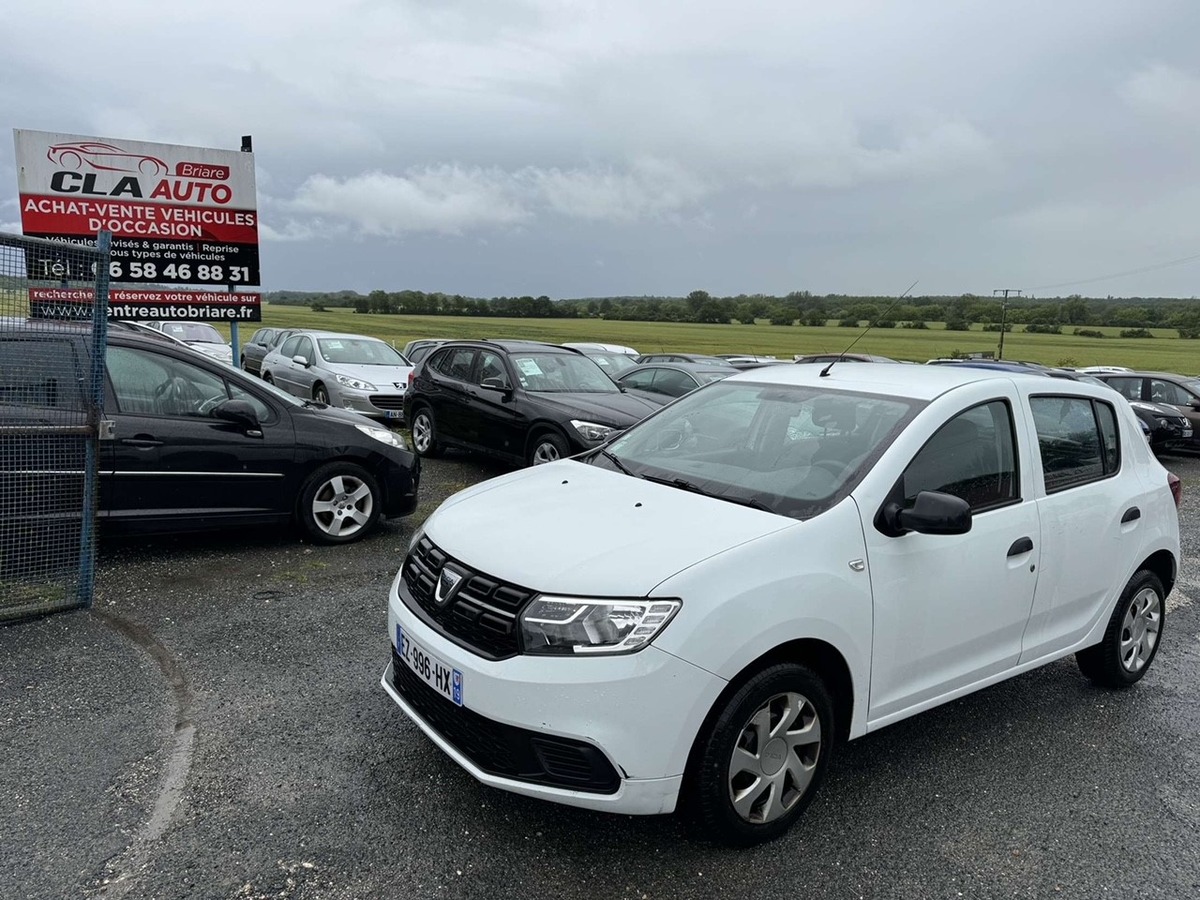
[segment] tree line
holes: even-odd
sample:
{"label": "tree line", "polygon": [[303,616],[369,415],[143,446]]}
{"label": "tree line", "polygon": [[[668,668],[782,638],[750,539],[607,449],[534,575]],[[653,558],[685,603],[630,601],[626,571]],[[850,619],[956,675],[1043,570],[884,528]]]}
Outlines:
{"label": "tree line", "polygon": [[943,322],[947,330],[966,330],[975,323],[996,331],[1018,323],[1033,333],[1081,333],[1085,336],[1102,336],[1093,327],[1110,326],[1134,331],[1152,328],[1176,328],[1183,338],[1200,338],[1200,302],[1175,298],[1089,298],[1078,295],[1054,299],[1010,298],[1005,305],[998,299],[972,295],[911,297],[900,302],[884,296],[815,295],[807,291],[795,291],[782,296],[759,294],[720,297],[699,289],[682,298],[656,296],[555,299],[545,296],[478,298],[436,292],[375,290],[365,295],[354,291],[320,292],[275,291],[263,295],[269,303],[309,306],[313,308],[350,307],[360,314],[390,315],[434,315],[533,318],[596,318],[631,321],[685,322],[715,324],[768,322],[778,326],[802,325],[825,326],[834,323],[851,328],[874,322],[876,328],[926,328],[929,322]]}

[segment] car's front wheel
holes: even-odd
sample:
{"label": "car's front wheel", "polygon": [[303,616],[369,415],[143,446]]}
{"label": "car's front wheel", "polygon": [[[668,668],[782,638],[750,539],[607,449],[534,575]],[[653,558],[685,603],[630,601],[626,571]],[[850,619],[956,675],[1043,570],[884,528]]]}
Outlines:
{"label": "car's front wheel", "polygon": [[1096,684],[1111,688],[1124,688],[1132,685],[1143,677],[1157,654],[1165,618],[1165,593],[1160,579],[1153,572],[1144,569],[1136,572],[1124,589],[1100,643],[1077,653],[1076,660],[1082,673]]}
{"label": "car's front wheel", "polygon": [[375,479],[365,469],[352,463],[334,462],[321,467],[310,476],[301,492],[297,513],[300,524],[307,534],[318,542],[331,544],[350,543],[366,535],[376,524],[381,514],[382,494]]}
{"label": "car's front wheel", "polygon": [[437,433],[432,411],[422,405],[414,414],[411,429],[414,448],[419,456],[434,458],[441,455],[442,448],[437,439]]}
{"label": "car's front wheel", "polygon": [[262,372],[261,375],[262,378],[266,383],[274,385],[275,382],[270,372]]}
{"label": "car's front wheel", "polygon": [[328,392],[326,388],[323,384],[318,384],[314,387],[313,394],[313,400],[318,403],[326,405],[330,405],[330,400]]}
{"label": "car's front wheel", "polygon": [[828,767],[835,731],[833,702],[822,680],[807,667],[793,663],[778,663],[755,674],[725,702],[700,738],[684,801],[686,812],[699,834],[736,846],[747,846],[775,838],[787,830],[811,801]]}
{"label": "car's front wheel", "polygon": [[569,449],[566,442],[559,434],[552,432],[543,432],[534,438],[530,446],[528,461],[529,465],[538,465],[556,461],[569,455]]}

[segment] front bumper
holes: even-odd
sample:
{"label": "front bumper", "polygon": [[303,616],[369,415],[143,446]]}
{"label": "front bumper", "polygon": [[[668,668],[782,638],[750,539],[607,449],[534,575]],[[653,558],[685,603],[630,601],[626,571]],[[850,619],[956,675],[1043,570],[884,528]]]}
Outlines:
{"label": "front bumper", "polygon": [[404,413],[404,391],[392,389],[387,390],[363,391],[337,384],[330,387],[332,404],[338,407],[376,418],[400,424],[406,421]]}
{"label": "front bumper", "polygon": [[[482,783],[532,797],[590,809],[631,814],[660,814],[674,811],[694,737],[727,682],[652,646],[634,654],[604,658],[562,658],[523,656],[497,661],[485,660],[446,638],[407,609],[397,591],[405,589],[399,578],[392,585],[388,615],[393,657],[380,683],[396,703],[442,750]],[[565,747],[582,760],[595,752],[591,770],[597,774],[583,791],[562,786],[552,763],[543,770],[500,775],[488,755],[479,749],[473,729],[492,735],[516,734],[517,739],[536,746],[544,740]],[[407,670],[395,655],[396,625],[426,650],[462,673],[462,709],[438,694],[411,702],[395,682],[395,665]],[[601,784],[604,772],[615,772],[615,783]]]}
{"label": "front bumper", "polygon": [[403,463],[387,457],[375,468],[376,477],[383,488],[385,497],[384,502],[383,515],[388,518],[394,518],[412,513],[418,504],[418,492],[420,480],[420,458],[409,450],[399,451],[397,453],[403,456]]}

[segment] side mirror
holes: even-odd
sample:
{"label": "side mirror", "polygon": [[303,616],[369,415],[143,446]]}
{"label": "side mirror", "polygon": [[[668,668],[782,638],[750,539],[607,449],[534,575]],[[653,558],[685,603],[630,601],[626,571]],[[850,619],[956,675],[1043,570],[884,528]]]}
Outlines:
{"label": "side mirror", "polygon": [[963,534],[969,532],[972,526],[972,514],[969,504],[959,497],[941,492],[921,491],[910,508],[905,508],[894,502],[887,503],[881,511],[880,519],[883,531],[891,536],[899,536],[909,532],[943,535]]}
{"label": "side mirror", "polygon": [[216,418],[236,424],[246,430],[260,429],[260,422],[254,407],[247,400],[233,399],[228,399],[216,405],[212,410],[211,415]]}
{"label": "side mirror", "polygon": [[1200,411],[1200,398],[1193,397],[1189,405],[1192,410],[1196,411]]}
{"label": "side mirror", "polygon": [[292,357],[292,362],[305,366],[303,367],[308,367],[310,364],[309,360],[305,357],[301,355],[297,355]]}
{"label": "side mirror", "polygon": [[488,377],[481,380],[480,386],[484,389],[498,391],[506,394],[510,392],[511,388],[502,377]]}

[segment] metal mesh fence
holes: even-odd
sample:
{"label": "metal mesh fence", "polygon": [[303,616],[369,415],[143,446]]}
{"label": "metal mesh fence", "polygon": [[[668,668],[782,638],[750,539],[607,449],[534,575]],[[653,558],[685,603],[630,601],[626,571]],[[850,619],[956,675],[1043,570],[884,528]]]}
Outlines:
{"label": "metal mesh fence", "polygon": [[98,439],[102,416],[109,235],[100,235],[96,247],[0,234],[0,622],[90,604],[94,578],[95,515],[98,490]]}

